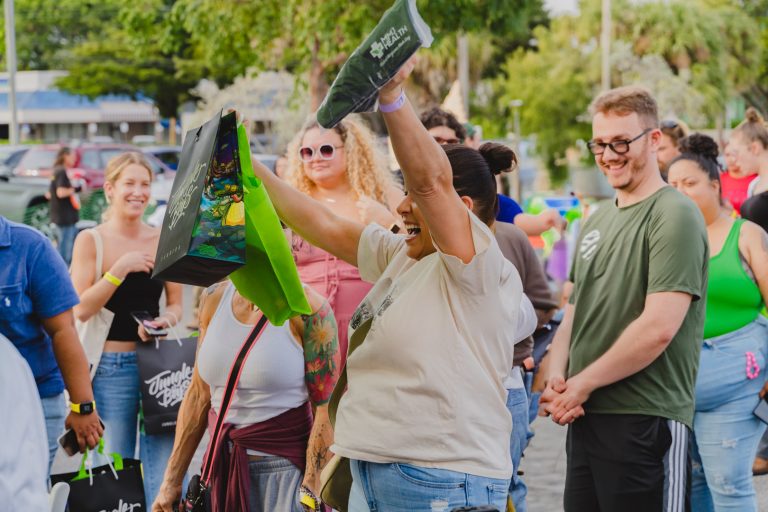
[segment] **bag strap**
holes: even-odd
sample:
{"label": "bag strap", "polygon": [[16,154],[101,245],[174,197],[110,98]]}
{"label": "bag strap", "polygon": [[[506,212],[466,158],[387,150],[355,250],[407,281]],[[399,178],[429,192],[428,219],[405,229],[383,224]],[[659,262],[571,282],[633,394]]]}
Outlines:
{"label": "bag strap", "polygon": [[217,421],[210,443],[211,448],[204,464],[203,470],[201,474],[201,481],[207,484],[213,462],[215,458],[219,439],[226,415],[232,400],[237,384],[240,379],[243,364],[249,353],[262,334],[268,322],[267,317],[262,313],[253,329],[243,344],[230,370]]}
{"label": "bag strap", "polygon": [[86,230],[92,235],[95,245],[96,252],[95,273],[95,279],[94,283],[96,283],[100,280],[102,276],[103,254],[103,242],[100,233],[94,228]]}

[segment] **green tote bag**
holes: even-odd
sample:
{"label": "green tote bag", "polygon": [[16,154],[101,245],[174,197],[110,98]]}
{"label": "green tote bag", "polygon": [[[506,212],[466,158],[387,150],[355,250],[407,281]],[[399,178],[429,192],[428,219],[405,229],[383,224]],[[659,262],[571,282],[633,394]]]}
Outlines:
{"label": "green tote bag", "polygon": [[245,128],[241,123],[237,130],[244,195],[244,209],[246,233],[246,250],[245,265],[230,274],[230,278],[239,293],[245,298],[260,308],[273,325],[281,325],[290,318],[299,314],[311,314],[311,309],[305,295],[292,254],[278,217],[262,182],[255,176],[252,165],[249,142]]}

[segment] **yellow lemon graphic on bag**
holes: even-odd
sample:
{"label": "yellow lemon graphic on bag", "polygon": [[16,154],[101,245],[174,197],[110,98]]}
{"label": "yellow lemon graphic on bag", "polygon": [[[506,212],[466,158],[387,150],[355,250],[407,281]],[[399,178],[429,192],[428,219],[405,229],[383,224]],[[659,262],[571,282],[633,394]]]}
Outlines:
{"label": "yellow lemon graphic on bag", "polygon": [[232,202],[230,205],[228,210],[222,223],[223,226],[234,226],[245,225],[245,213],[244,202],[240,201],[241,202]]}

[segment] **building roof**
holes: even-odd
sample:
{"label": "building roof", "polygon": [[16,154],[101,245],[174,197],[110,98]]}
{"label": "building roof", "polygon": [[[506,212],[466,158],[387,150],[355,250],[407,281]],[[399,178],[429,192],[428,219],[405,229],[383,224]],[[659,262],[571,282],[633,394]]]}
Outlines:
{"label": "building roof", "polygon": [[[81,123],[156,122],[160,118],[152,102],[144,97],[134,102],[129,96],[108,95],[98,97],[92,100],[85,96],[72,94],[56,89],[53,82],[56,77],[61,76],[63,72],[52,71],[22,72],[17,77],[17,88],[16,97],[18,121],[20,124]],[[0,124],[6,124],[10,122],[8,82],[7,73],[0,75]]]}

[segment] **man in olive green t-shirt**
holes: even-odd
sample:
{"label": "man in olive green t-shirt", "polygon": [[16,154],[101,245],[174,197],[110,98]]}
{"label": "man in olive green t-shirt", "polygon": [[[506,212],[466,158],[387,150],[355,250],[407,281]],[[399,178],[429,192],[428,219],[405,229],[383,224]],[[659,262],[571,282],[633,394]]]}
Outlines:
{"label": "man in olive green t-shirt", "polygon": [[602,206],[584,223],[575,254],[570,278],[575,287],[550,351],[550,369],[540,411],[562,425],[569,424],[567,442],[567,469],[564,503],[566,511],[635,511],[684,510],[688,499],[688,435],[693,419],[695,382],[703,330],[708,251],[705,223],[695,204],[666,184],[661,177],[656,157],[660,136],[656,103],[650,93],[638,87],[625,87],[604,92],[592,103],[593,138],[588,145],[598,165],[616,191],[616,200]]}

